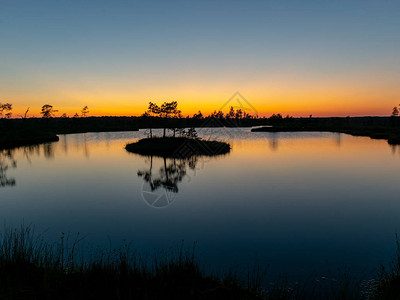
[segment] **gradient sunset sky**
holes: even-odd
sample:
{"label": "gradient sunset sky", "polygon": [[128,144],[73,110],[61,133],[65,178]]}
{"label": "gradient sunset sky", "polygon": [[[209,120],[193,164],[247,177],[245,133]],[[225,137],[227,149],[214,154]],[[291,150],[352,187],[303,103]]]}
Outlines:
{"label": "gradient sunset sky", "polygon": [[13,103],[14,118],[30,107],[30,116],[38,115],[43,104],[51,104],[62,113],[72,115],[87,104],[92,115],[140,115],[147,107],[148,101],[159,102],[177,100],[184,115],[201,110],[204,114],[217,110],[238,90],[257,110],[260,115],[270,116],[273,112],[297,116],[333,116],[390,115],[393,106],[400,104],[400,1],[324,1],[213,0],[193,1],[164,0],[160,1],[83,0],[0,0],[0,102]]}

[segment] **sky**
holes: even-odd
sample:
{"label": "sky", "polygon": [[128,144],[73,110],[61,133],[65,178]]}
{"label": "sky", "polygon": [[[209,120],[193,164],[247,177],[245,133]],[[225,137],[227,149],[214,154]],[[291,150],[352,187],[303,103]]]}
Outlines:
{"label": "sky", "polygon": [[59,110],[58,115],[65,113],[71,116],[87,105],[90,109],[90,115],[140,115],[145,111],[149,102],[177,101],[184,115],[192,114],[200,110],[206,114],[219,109],[238,91],[262,117],[276,113],[295,116],[343,116],[388,115],[400,101],[400,1],[370,0],[357,1],[259,0],[146,1],[108,0],[0,0],[0,103],[13,103],[13,117],[21,116],[29,106],[29,116],[38,116],[42,105],[50,104]]}

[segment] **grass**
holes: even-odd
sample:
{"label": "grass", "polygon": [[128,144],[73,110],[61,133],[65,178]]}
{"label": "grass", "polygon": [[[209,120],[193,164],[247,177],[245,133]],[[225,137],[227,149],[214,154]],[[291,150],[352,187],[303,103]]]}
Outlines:
{"label": "grass", "polygon": [[208,156],[221,155],[230,152],[230,145],[227,143],[219,141],[210,141],[197,138],[177,137],[155,137],[153,138],[145,138],[133,143],[126,145],[126,149],[127,151],[143,155],[152,155],[164,157],[168,157],[187,158],[193,156]]}
{"label": "grass", "polygon": [[63,234],[59,243],[53,245],[46,243],[42,237],[35,235],[32,227],[22,227],[18,229],[5,229],[0,237],[0,299],[7,299],[260,299],[252,285],[252,290],[246,288],[239,280],[232,276],[226,276],[222,279],[206,274],[194,257],[194,250],[188,251],[182,246],[174,252],[167,255],[156,255],[150,259],[145,259],[138,255],[127,246],[104,253],[99,253],[88,259],[79,258],[77,254],[79,237],[71,240]]}
{"label": "grass", "polygon": [[310,277],[310,279],[303,282],[291,283],[283,278],[268,286],[265,280],[265,273],[258,263],[244,276],[231,271],[221,275],[211,275],[201,267],[194,254],[194,249],[188,250],[182,245],[175,250],[162,255],[158,253],[149,258],[144,258],[131,249],[129,245],[106,252],[97,252],[88,258],[77,254],[82,246],[81,242],[82,238],[78,234],[73,240],[69,235],[62,234],[58,243],[52,244],[47,243],[42,236],[35,234],[32,226],[22,226],[17,229],[5,228],[0,235],[0,299],[7,299],[399,299],[400,291],[400,247],[398,242],[397,256],[388,269],[382,268],[375,279],[361,282],[353,279],[349,273],[345,272],[336,279]]}
{"label": "grass", "polygon": [[396,236],[396,240],[397,250],[395,256],[387,267],[381,266],[376,280],[371,283],[374,287],[374,291],[370,299],[400,299],[400,242]]}

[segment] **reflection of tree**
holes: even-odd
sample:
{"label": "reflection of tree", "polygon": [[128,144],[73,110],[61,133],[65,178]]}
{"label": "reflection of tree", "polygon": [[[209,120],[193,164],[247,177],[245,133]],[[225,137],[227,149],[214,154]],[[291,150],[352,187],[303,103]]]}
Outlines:
{"label": "reflection of tree", "polygon": [[89,158],[89,148],[88,146],[86,133],[84,133],[83,136],[84,143],[83,147],[84,151],[86,157]]}
{"label": "reflection of tree", "polygon": [[339,148],[341,147],[342,139],[342,135],[341,133],[337,133],[336,136],[336,144]]}
{"label": "reflection of tree", "polygon": [[46,159],[50,159],[54,158],[54,152],[53,143],[47,143],[43,145],[43,149],[44,155]]}
{"label": "reflection of tree", "polygon": [[[30,165],[32,162],[31,156],[40,156],[40,145],[30,145],[22,148],[24,156]],[[51,151],[53,150],[49,150],[47,151]]]}
{"label": "reflection of tree", "polygon": [[275,132],[272,133],[272,137],[269,141],[271,142],[269,144],[270,148],[272,151],[276,151],[278,148],[279,138],[277,133]]}
{"label": "reflection of tree", "polygon": [[31,165],[33,157],[39,157],[42,151],[45,158],[50,159],[54,158],[54,147],[53,143],[47,143],[39,145],[31,145],[18,148],[4,150],[0,150],[0,187],[11,186],[15,186],[16,182],[15,178],[7,178],[7,172],[10,168],[15,169],[17,166],[17,161],[14,156],[19,150],[21,155]]}
{"label": "reflection of tree", "polygon": [[163,164],[159,169],[158,173],[154,174],[153,171],[153,155],[150,158],[150,165],[149,169],[141,170],[137,173],[139,177],[143,177],[144,181],[150,185],[151,191],[155,191],[161,187],[168,191],[175,193],[178,193],[178,183],[181,182],[187,173],[187,168],[195,170],[198,157],[192,156],[192,157],[183,159],[179,158],[163,158]]}
{"label": "reflection of tree", "polygon": [[62,143],[61,143],[65,153],[68,153],[68,146],[67,135],[64,134],[62,139]]}
{"label": "reflection of tree", "polygon": [[394,155],[396,154],[396,150],[397,152],[399,147],[397,146],[399,145],[388,145],[391,147],[392,153]]}
{"label": "reflection of tree", "polygon": [[0,187],[11,186],[15,186],[16,182],[14,178],[8,178],[6,173],[9,168],[16,168],[17,164],[17,163],[13,156],[13,151],[11,150],[0,150]]}

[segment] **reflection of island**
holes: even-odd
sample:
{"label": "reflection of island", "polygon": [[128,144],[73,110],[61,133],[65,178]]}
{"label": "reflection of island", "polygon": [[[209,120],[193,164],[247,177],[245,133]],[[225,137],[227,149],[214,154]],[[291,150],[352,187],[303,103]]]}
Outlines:
{"label": "reflection of island", "polygon": [[176,158],[170,158],[162,157],[162,166],[158,170],[158,172],[153,172],[153,156],[150,156],[150,165],[148,169],[138,171],[138,176],[143,178],[145,182],[149,184],[150,190],[153,192],[162,187],[164,189],[171,192],[176,193],[179,191],[178,187],[178,183],[186,176],[187,172],[187,167],[194,170],[196,167],[197,157],[193,156],[189,158],[184,158],[180,159]]}
{"label": "reflection of island", "polygon": [[143,178],[144,182],[142,189],[142,196],[145,202],[150,206],[156,208],[160,208],[165,207],[172,203],[176,194],[179,192],[178,184],[187,176],[187,168],[194,170],[196,168],[197,156],[192,156],[189,158],[169,158],[165,157],[149,156],[149,167],[143,170],[137,172],[138,176]]}
{"label": "reflection of island", "polygon": [[[173,200],[173,194],[179,193],[178,184],[187,174],[187,168],[195,170],[197,161],[201,157],[209,157],[225,155],[230,152],[231,147],[228,143],[217,141],[205,140],[195,137],[159,137],[145,138],[133,143],[126,145],[126,151],[148,157],[150,161],[150,167],[145,170],[139,170],[137,174],[144,179],[144,184],[142,190],[142,196],[146,203],[153,207],[164,207],[170,204]],[[161,163],[158,172],[154,172],[154,158],[157,157]]]}
{"label": "reflection of island", "polygon": [[147,156],[149,165],[148,168],[138,170],[137,175],[142,178],[144,181],[141,192],[144,201],[150,206],[156,208],[166,207],[174,201],[175,196],[179,191],[178,185],[185,177],[188,183],[191,179],[187,172],[189,170],[196,172],[196,167],[202,156],[193,156],[182,158],[152,156]]}

